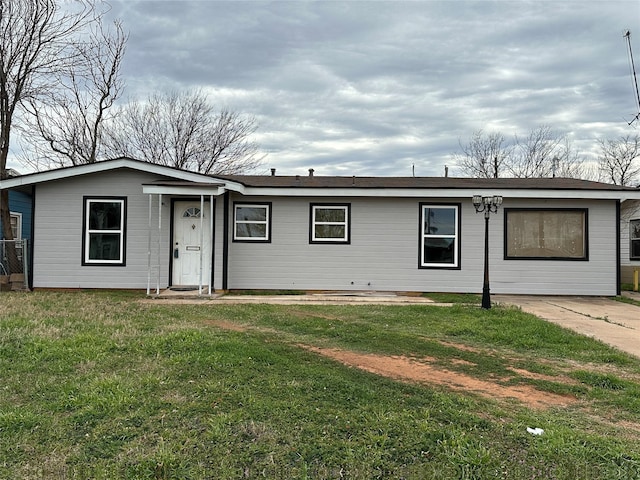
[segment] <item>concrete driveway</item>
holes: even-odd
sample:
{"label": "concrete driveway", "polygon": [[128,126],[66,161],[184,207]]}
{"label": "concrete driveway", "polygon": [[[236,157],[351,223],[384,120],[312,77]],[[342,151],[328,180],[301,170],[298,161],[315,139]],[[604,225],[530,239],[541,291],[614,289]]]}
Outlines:
{"label": "concrete driveway", "polygon": [[[522,310],[582,334],[598,339],[605,343],[640,358],[640,307],[616,301],[608,298],[598,297],[499,295],[492,295],[493,302],[519,306]],[[640,295],[631,293],[627,295],[640,300]]]}

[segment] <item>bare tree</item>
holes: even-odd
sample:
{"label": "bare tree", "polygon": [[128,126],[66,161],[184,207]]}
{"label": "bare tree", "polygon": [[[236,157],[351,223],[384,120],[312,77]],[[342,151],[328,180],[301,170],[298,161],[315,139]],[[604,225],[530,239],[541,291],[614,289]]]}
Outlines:
{"label": "bare tree", "polygon": [[599,166],[604,179],[611,182],[616,185],[627,186],[631,186],[640,180],[640,136],[637,134],[623,136],[616,140],[611,140],[599,139],[598,142],[600,147]]}
{"label": "bare tree", "polygon": [[463,173],[469,176],[479,178],[495,178],[507,176],[521,178],[548,177],[552,176],[579,178],[586,174],[580,155],[574,151],[566,135],[557,134],[548,126],[543,125],[534,129],[524,138],[514,135],[512,142],[507,142],[501,133],[494,133],[486,134],[481,131],[475,132],[467,144],[460,143],[462,152],[454,156]]}
{"label": "bare tree", "polygon": [[202,92],[197,90],[181,93],[157,94],[150,96],[145,103],[133,102],[124,107],[111,125],[108,142],[111,156],[127,156],[158,164],[209,174],[230,174],[245,173],[258,167],[263,159],[258,154],[258,146],[250,138],[257,128],[255,120],[225,109],[217,112]]}
{"label": "bare tree", "polygon": [[[7,163],[12,133],[17,116],[23,104],[32,99],[45,98],[59,87],[55,80],[61,72],[72,70],[79,60],[75,46],[77,42],[77,34],[96,18],[94,2],[86,0],[66,4],[64,10],[56,0],[0,0],[0,179],[7,179]],[[8,192],[4,189],[0,194],[0,220],[2,224],[4,238],[12,239],[8,201]]]}
{"label": "bare tree", "polygon": [[564,156],[563,147],[564,138],[556,133],[548,126],[541,126],[532,130],[527,137],[521,138],[516,135],[515,140],[516,145],[507,167],[512,177],[520,178],[550,177],[555,175],[559,167],[559,163]]}
{"label": "bare tree", "polygon": [[45,168],[94,163],[102,157],[102,137],[104,125],[109,119],[108,114],[110,109],[121,94],[124,87],[120,72],[128,36],[124,33],[121,22],[115,21],[113,30],[106,29],[99,17],[90,27],[86,40],[73,45],[77,52],[78,63],[61,72],[58,81],[60,86],[45,102],[30,99],[28,105],[32,126],[25,134],[30,146],[24,161],[39,170]]}
{"label": "bare tree", "polygon": [[475,131],[469,142],[465,144],[459,143],[462,153],[454,155],[459,166],[463,172],[468,176],[479,178],[497,178],[502,176],[506,168],[506,163],[512,154],[513,147],[507,144],[504,137],[501,133],[485,133],[481,130]]}

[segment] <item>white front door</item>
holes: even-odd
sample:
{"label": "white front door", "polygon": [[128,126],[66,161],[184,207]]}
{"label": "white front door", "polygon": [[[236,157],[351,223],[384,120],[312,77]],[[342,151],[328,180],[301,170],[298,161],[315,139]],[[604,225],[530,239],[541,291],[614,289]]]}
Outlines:
{"label": "white front door", "polygon": [[[211,268],[210,207],[210,202],[204,202],[204,212],[201,212],[201,205],[199,201],[175,201],[174,206],[174,231],[172,283],[175,286],[189,286],[204,285],[209,285],[209,277]],[[202,264],[202,276],[199,274]]]}

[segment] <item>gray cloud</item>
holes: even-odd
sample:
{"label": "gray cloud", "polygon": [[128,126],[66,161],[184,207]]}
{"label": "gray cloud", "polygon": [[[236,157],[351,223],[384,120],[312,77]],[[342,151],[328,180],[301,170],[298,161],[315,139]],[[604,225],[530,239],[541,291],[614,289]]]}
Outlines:
{"label": "gray cloud", "polygon": [[597,138],[618,136],[632,128],[625,125],[635,113],[623,31],[631,27],[635,48],[640,31],[632,31],[640,17],[640,4],[634,0],[615,0],[607,2],[441,1],[366,2],[346,1],[225,1],[113,1],[112,15],[122,18],[130,36],[124,72],[131,97],[144,97],[148,92],[202,87],[215,103],[255,117],[259,124],[257,139],[268,156],[267,163],[282,173],[300,173],[313,166],[318,174],[409,175],[414,164],[419,175],[441,175],[459,145],[477,129],[498,130],[507,135],[524,135],[542,123],[569,135],[578,149],[593,157]]}

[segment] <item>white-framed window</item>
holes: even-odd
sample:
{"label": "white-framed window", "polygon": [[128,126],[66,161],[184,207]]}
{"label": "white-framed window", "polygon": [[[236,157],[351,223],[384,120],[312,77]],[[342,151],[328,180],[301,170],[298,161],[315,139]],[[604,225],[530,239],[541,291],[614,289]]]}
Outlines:
{"label": "white-framed window", "polygon": [[572,209],[560,208],[538,209],[534,208],[520,209],[514,209],[506,208],[504,212],[505,218],[505,259],[554,260],[588,260],[588,213],[586,209]]}
{"label": "white-framed window", "polygon": [[350,243],[350,204],[310,204],[310,243],[339,243],[346,244]]}
{"label": "white-framed window", "polygon": [[234,203],[234,230],[233,241],[259,242],[270,242],[271,236],[271,203]]}
{"label": "white-framed window", "polygon": [[19,240],[22,239],[22,213],[14,212],[10,212],[10,221],[12,233],[15,240]]}
{"label": "white-framed window", "polygon": [[630,228],[629,232],[630,242],[630,259],[635,260],[640,260],[640,219],[630,220]]}
{"label": "white-framed window", "polygon": [[460,204],[434,204],[420,203],[420,243],[419,266],[423,268],[460,268],[460,221],[459,214]]}
{"label": "white-framed window", "polygon": [[83,265],[125,265],[125,250],[126,244],[125,240],[126,224],[126,198],[118,197],[102,197],[98,198],[84,197],[83,239],[83,256],[82,261]]}

